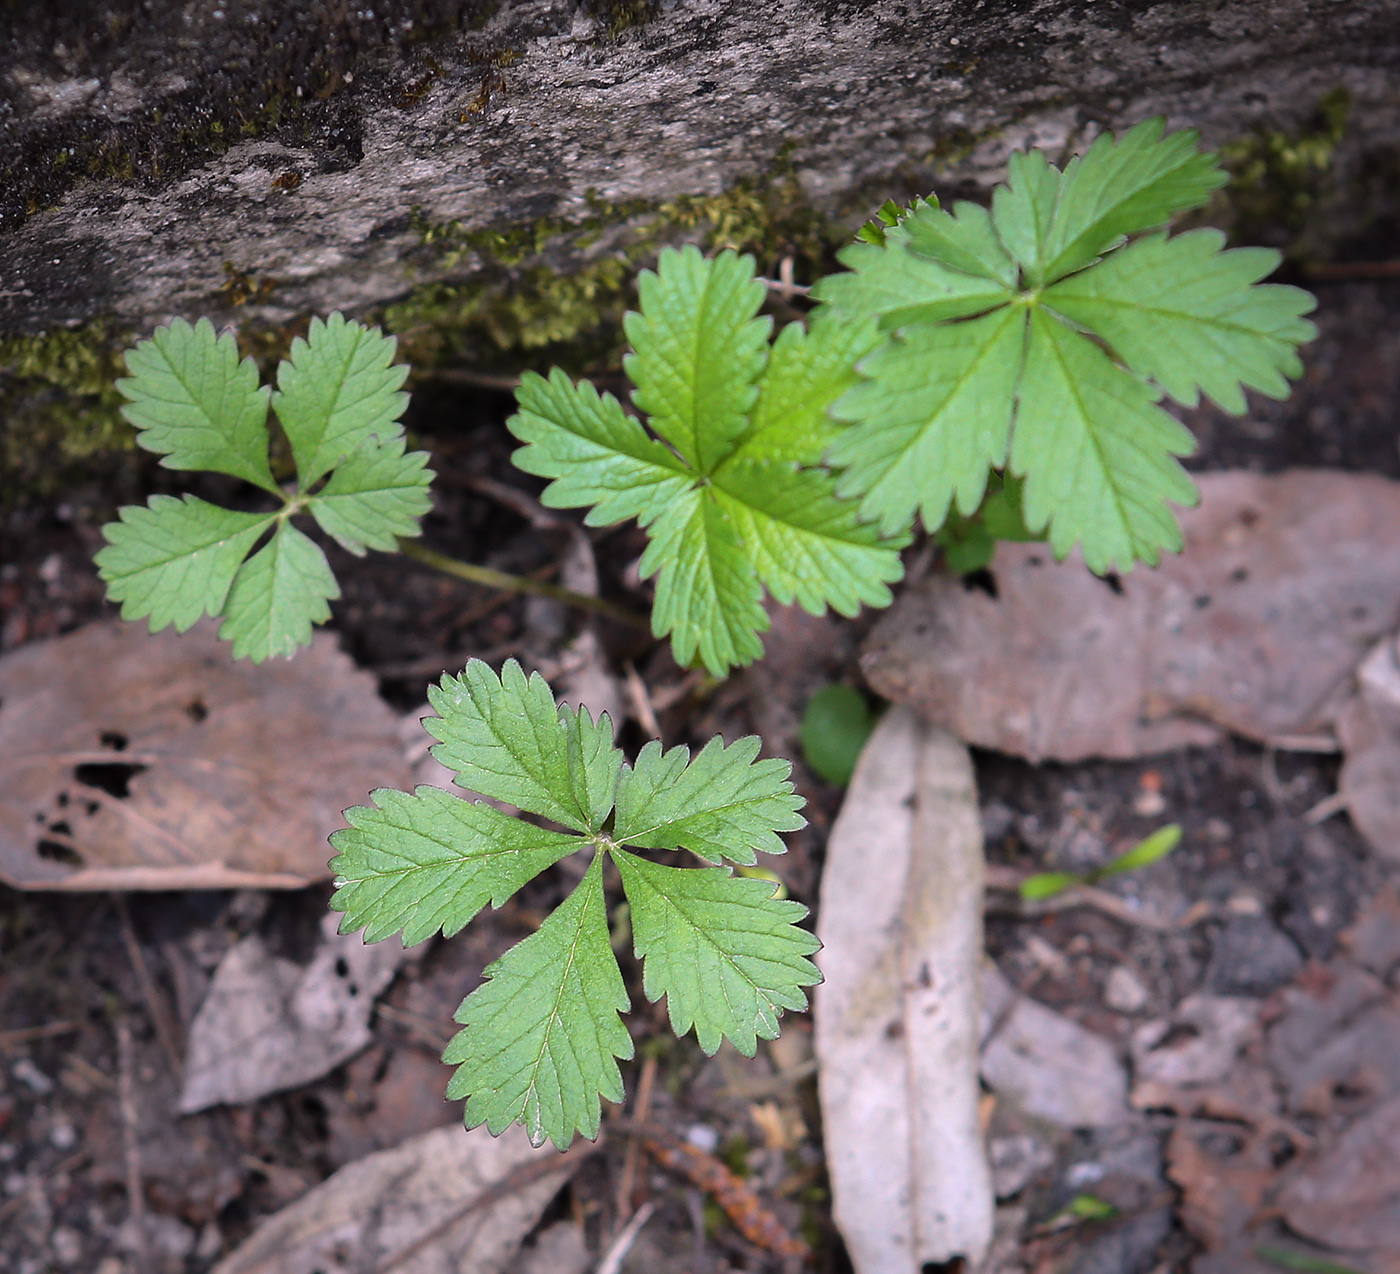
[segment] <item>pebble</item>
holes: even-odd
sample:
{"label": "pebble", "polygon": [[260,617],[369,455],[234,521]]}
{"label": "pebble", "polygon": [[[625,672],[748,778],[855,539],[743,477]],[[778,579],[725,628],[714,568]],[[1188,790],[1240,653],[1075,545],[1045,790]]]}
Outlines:
{"label": "pebble", "polygon": [[992,1171],[994,1190],[998,1200],[1006,1200],[1014,1197],[1039,1173],[1054,1164],[1054,1154],[1046,1143],[1027,1132],[1005,1136],[993,1137],[988,1144],[988,1153]]}
{"label": "pebble", "polygon": [[689,1144],[706,1153],[713,1153],[719,1144],[719,1133],[713,1128],[707,1125],[698,1123],[690,1126],[686,1133],[686,1139]]}
{"label": "pebble", "polygon": [[42,1096],[51,1093],[54,1087],[54,1081],[45,1074],[28,1058],[21,1058],[11,1067],[14,1077],[35,1093]]}
{"label": "pebble", "polygon": [[82,1257],[83,1251],[81,1239],[77,1232],[68,1226],[58,1226],[53,1231],[50,1240],[54,1257],[62,1266],[75,1266]]}
{"label": "pebble", "polygon": [[1145,1008],[1149,999],[1148,990],[1134,973],[1126,966],[1118,965],[1113,968],[1107,978],[1104,990],[1104,1002],[1110,1009],[1125,1013],[1137,1013]]}
{"label": "pebble", "polygon": [[77,1143],[77,1134],[72,1125],[65,1122],[54,1123],[50,1130],[48,1137],[50,1144],[56,1149],[63,1151],[71,1150]]}

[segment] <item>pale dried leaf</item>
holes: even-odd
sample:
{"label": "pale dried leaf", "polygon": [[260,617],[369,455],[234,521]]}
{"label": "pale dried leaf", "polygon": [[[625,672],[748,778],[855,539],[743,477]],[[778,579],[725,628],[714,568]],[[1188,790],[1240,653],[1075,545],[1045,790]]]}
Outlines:
{"label": "pale dried leaf", "polygon": [[1400,483],[1369,474],[1298,470],[1275,475],[1231,472],[1201,475],[1202,503],[1180,515],[1186,547],[1155,570],[1135,570],[1118,581],[1095,578],[1075,558],[1056,564],[1044,544],[999,544],[991,569],[997,597],[940,572],[906,594],[873,631],[861,663],[874,688],[975,744],[1036,759],[1130,757],[1214,740],[1222,728],[1269,743],[1329,728],[1364,652],[1400,618],[1400,553],[1377,551],[1377,546],[1400,544]]}
{"label": "pale dried leaf", "polygon": [[[494,1139],[483,1127],[470,1132],[456,1126],[437,1129],[347,1165],[296,1202],[269,1218],[240,1248],[216,1266],[212,1274],[357,1274],[393,1270],[393,1274],[502,1274],[545,1207],[581,1161],[578,1156],[560,1156],[551,1148],[534,1149],[518,1125]],[[394,1258],[424,1238],[430,1239],[404,1261]]]}
{"label": "pale dried leaf", "polygon": [[916,1274],[923,1264],[963,1254],[975,1266],[986,1253],[992,1232],[993,1188],[977,1115],[978,972],[981,955],[982,839],[973,772],[967,750],[947,733],[921,725],[906,709],[887,712],[867,743],[828,843],[817,934],[825,945],[818,959],[826,980],[815,996],[815,1042],[834,1215],[858,1274]]}
{"label": "pale dried leaf", "polygon": [[151,636],[140,624],[98,623],[57,639],[24,646],[0,658],[0,880],[23,889],[296,888],[329,876],[327,835],[342,824],[341,809],[364,801],[371,788],[404,785],[409,777],[396,738],[396,721],[368,674],[359,672],[325,632],[292,661],[234,662],[207,622],[182,635],[169,630]]}
{"label": "pale dried leaf", "polygon": [[367,1046],[372,1037],[369,1025],[375,997],[387,987],[406,954],[397,936],[369,946],[358,933],[337,934],[338,916],[328,914],[323,918],[321,941],[309,965],[304,968],[271,953],[260,936],[247,936],[224,955],[191,1027],[179,1110],[188,1113],[223,1103],[243,1103],[317,1079]]}
{"label": "pale dried leaf", "polygon": [[1010,1099],[1028,1114],[1064,1127],[1109,1127],[1129,1119],[1126,1072],[1111,1042],[1033,999],[1021,995],[989,961],[982,974],[984,1036],[980,1075],[990,1089]]}
{"label": "pale dried leaf", "polygon": [[1343,709],[1338,724],[1346,758],[1338,780],[1350,819],[1378,853],[1391,860],[1400,859],[1400,652],[1393,637],[1379,643],[1366,657],[1357,673],[1357,694]]}

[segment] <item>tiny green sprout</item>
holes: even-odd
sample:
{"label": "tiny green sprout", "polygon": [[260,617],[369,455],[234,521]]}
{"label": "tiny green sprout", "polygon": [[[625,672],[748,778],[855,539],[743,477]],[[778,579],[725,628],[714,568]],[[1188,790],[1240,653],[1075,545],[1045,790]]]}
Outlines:
{"label": "tiny green sprout", "polygon": [[800,738],[807,766],[822,780],[836,786],[844,786],[849,783],[862,749],[874,728],[874,717],[864,696],[856,688],[843,684],[829,684],[817,690],[808,702],[801,723]]}
{"label": "tiny green sprout", "polygon": [[1354,1266],[1343,1265],[1321,1256],[1272,1245],[1261,1245],[1253,1249],[1253,1256],[1285,1269],[1311,1274],[1364,1274]]}
{"label": "tiny green sprout", "polygon": [[[443,1055],[457,1069],[447,1096],[466,1098],[465,1123],[498,1132],[518,1120],[537,1146],[547,1138],[564,1150],[576,1134],[597,1136],[603,1100],[623,1100],[618,1060],[633,1057],[633,1040],[618,1015],[631,1006],[614,951],[629,940],[642,966],[644,995],[653,1002],[665,995],[671,1026],[679,1037],[694,1028],[701,1049],[712,1055],[724,1039],[751,1057],[759,1040],[776,1038],[782,1012],[806,1008],[805,988],[821,980],[811,959],[818,940],[798,926],[808,909],[775,895],[774,875],[756,867],[757,853],[784,853],[779,833],[804,827],[786,761],[758,758],[759,739],[712,740],[697,754],[648,742],[630,765],[614,745],[610,719],[558,705],[543,679],[509,660],[499,676],[477,660],[431,689],[433,752],[465,789],[508,803],[554,826],[546,827],[433,787],[372,792],[373,805],[346,810],[348,828],[333,834],[334,909],[345,912],[342,932],[364,928],[367,942],[399,933],[407,945],[460,932],[487,903],[498,908],[533,877],[576,852],[590,856],[578,885],[538,929],[495,961],[455,1015],[462,1028]],[[609,930],[603,870],[610,862],[620,878],[627,909]],[[712,866],[688,869],[655,861],[638,851],[684,849]]]}
{"label": "tiny green sprout", "polygon": [[1094,884],[1107,877],[1143,868],[1163,859],[1176,848],[1182,838],[1182,829],[1177,823],[1162,827],[1110,862],[1088,873],[1078,874],[1060,871],[1034,874],[1022,881],[1019,890],[1021,898],[1027,901],[1037,901],[1049,898],[1076,886]]}
{"label": "tiny green sprout", "polygon": [[1091,1193],[1078,1193],[1070,1202],[1062,1214],[1077,1220],[1102,1221],[1111,1220],[1119,1215],[1119,1209],[1111,1203]]}
{"label": "tiny green sprout", "polygon": [[[225,509],[193,496],[153,496],[145,506],[126,506],[102,532],[108,543],[95,557],[100,575],[125,620],[147,619],[153,633],[171,624],[182,633],[203,616],[222,617],[220,636],[232,642],[234,658],[288,656],[310,641],[312,624],[324,622],[339,590],[323,550],[291,523],[294,516],[305,512],[350,553],[396,549],[398,537],[415,536],[430,505],[427,453],[406,451],[400,417],[409,397],[400,390],[409,369],[393,363],[395,340],[337,314],[315,321],[278,369],[277,390],[261,385],[252,359],[239,359],[233,334],[217,335],[207,318],[193,325],[179,318],[126,353],[129,377],[117,383],[127,402],[122,413],[138,430],[137,442],[169,468],[223,473],[249,483],[281,506],[263,513]],[[275,482],[269,463],[269,401],[291,446],[298,480],[286,491]]]}

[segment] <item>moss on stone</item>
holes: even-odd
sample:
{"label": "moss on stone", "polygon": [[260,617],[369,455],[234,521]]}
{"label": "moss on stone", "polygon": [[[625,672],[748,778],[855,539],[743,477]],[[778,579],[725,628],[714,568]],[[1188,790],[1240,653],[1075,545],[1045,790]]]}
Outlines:
{"label": "moss on stone", "polygon": [[1259,128],[1220,149],[1221,162],[1231,174],[1231,182],[1222,195],[1233,239],[1242,243],[1264,243],[1279,247],[1294,259],[1323,256],[1328,248],[1327,205],[1339,195],[1334,168],[1335,155],[1345,132],[1352,102],[1345,87],[1338,87],[1321,98],[1307,123],[1293,131]]}
{"label": "moss on stone", "polygon": [[127,332],[99,322],[40,335],[15,336],[0,340],[0,460],[0,506],[50,497],[75,481],[103,471],[133,446],[133,431],[120,416],[121,397],[114,384],[122,372],[121,352],[128,341]]}

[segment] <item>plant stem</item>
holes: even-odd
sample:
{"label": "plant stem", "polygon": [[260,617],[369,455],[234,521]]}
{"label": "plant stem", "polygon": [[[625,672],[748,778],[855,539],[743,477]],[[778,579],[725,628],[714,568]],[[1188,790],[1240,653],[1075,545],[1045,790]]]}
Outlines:
{"label": "plant stem", "polygon": [[595,596],[584,594],[541,580],[537,580],[462,561],[437,552],[412,539],[400,538],[397,546],[407,556],[440,571],[485,587],[509,592],[533,594],[597,613],[616,622],[651,632],[649,620],[630,610]]}

